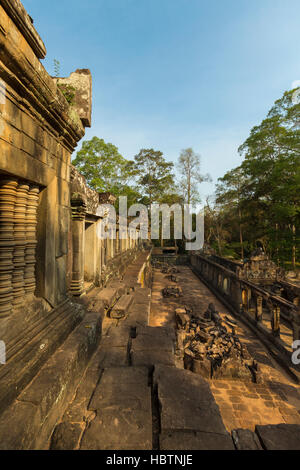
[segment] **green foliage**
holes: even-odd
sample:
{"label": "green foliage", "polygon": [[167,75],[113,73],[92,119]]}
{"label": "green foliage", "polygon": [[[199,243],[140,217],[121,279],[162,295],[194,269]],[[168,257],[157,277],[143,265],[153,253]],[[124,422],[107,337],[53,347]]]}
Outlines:
{"label": "green foliage", "polygon": [[233,245],[243,234],[246,253],[258,245],[262,246],[273,258],[283,263],[293,257],[293,266],[296,262],[295,255],[299,249],[298,236],[300,228],[300,105],[293,100],[294,91],[288,91],[276,102],[262,123],[252,129],[249,137],[239,149],[240,155],[245,158],[241,165],[220,178],[216,193],[217,200],[224,222],[225,229],[231,227],[231,236],[227,243]]}
{"label": "green foliage", "polygon": [[174,177],[172,173],[173,163],[167,162],[164,158],[162,152],[151,149],[141,149],[139,153],[134,158],[134,162],[131,168],[134,175],[137,179],[137,183],[141,193],[144,195],[143,202],[145,204],[150,205],[154,202],[160,202],[163,195],[171,192],[174,185]]}
{"label": "green foliage", "polygon": [[64,84],[60,84],[59,81],[57,85],[60,90],[66,99],[70,106],[71,104],[71,107],[74,103],[74,101],[76,90],[72,85]]}
{"label": "green foliage", "polygon": [[59,77],[60,73],[60,61],[59,61],[56,59],[54,59],[53,63],[54,71],[54,75],[55,77]]}
{"label": "green foliage", "polygon": [[76,158],[72,162],[86,179],[89,186],[99,192],[110,192],[117,196],[127,196],[130,205],[140,199],[140,195],[133,185],[129,185],[133,175],[133,163],[125,159],[119,152],[117,147],[110,143],[105,143],[104,140],[94,136],[91,140],[83,142],[81,150],[77,152]]}

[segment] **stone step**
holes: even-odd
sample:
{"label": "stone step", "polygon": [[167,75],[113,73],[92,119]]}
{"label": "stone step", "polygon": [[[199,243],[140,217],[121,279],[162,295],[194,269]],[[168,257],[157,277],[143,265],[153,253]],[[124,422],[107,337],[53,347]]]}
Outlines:
{"label": "stone step", "polygon": [[58,420],[62,415],[69,401],[69,397],[73,395],[90,358],[97,346],[101,333],[101,319],[97,314],[89,313],[78,327],[72,332],[64,343],[52,356],[41,369],[32,381],[23,391],[9,408],[5,410],[0,419],[0,449],[11,450],[43,449],[47,447],[47,443]]}
{"label": "stone step", "polygon": [[116,302],[119,297],[119,289],[117,288],[112,288],[108,287],[101,290],[95,297],[95,301],[100,302],[98,301],[102,301],[104,305],[104,308],[107,310],[112,307],[112,305]]}
{"label": "stone step", "polygon": [[133,295],[122,295],[110,312],[110,317],[114,319],[120,319],[125,317],[132,303],[134,298]]}
{"label": "stone step", "polygon": [[79,448],[81,438],[85,429],[88,425],[90,421],[94,416],[94,412],[88,410],[91,398],[103,372],[103,357],[99,347],[98,349],[92,357],[76,391],[75,395],[67,407],[61,420],[55,428],[51,438],[50,447],[51,450],[74,450]]}
{"label": "stone step", "polygon": [[82,438],[80,450],[148,450],[152,449],[152,419],[151,388],[148,382],[148,370],[144,368],[128,367],[118,368],[117,367],[104,370],[88,409],[95,412],[95,418],[91,421]]}
{"label": "stone step", "polygon": [[9,349],[7,363],[1,367],[0,384],[0,412],[7,408],[30,381],[56,350],[66,339],[70,333],[82,319],[84,315],[84,311],[81,306],[66,302],[60,307],[51,311],[44,321],[40,319],[26,331],[25,329],[23,338],[16,342],[13,347]]}

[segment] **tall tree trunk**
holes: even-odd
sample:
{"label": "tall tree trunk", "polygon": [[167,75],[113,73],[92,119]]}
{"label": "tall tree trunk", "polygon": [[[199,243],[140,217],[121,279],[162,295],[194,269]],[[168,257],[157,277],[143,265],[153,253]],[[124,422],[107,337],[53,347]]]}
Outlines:
{"label": "tall tree trunk", "polygon": [[243,240],[243,236],[241,220],[241,210],[239,206],[239,226],[240,238],[241,254],[241,259],[244,260],[244,253]]}
{"label": "tall tree trunk", "polygon": [[293,269],[295,272],[296,268],[296,228],[294,224],[292,226],[293,237],[292,254],[292,263]]}
{"label": "tall tree trunk", "polygon": [[276,235],[276,253],[277,263],[278,267],[280,263],[279,256],[278,240],[278,228],[279,228],[278,224],[275,225]]}

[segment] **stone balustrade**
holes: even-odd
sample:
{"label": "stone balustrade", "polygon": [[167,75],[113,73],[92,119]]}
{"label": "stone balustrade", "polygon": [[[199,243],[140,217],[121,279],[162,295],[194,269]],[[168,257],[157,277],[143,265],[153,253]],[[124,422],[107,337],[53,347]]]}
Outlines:
{"label": "stone balustrade", "polygon": [[34,293],[36,285],[35,271],[37,236],[36,237],[37,221],[37,210],[39,199],[39,187],[14,177],[1,175],[0,182],[0,317],[8,316],[14,308],[23,304],[26,300],[26,296]]}
{"label": "stone balustrade", "polygon": [[[272,340],[280,350],[290,356],[292,349],[292,342],[300,339],[300,311],[299,306],[277,295],[273,294],[268,290],[247,280],[240,278],[237,273],[216,262],[208,257],[198,254],[191,256],[191,264],[193,269],[212,291],[219,295],[235,313],[248,321]],[[284,341],[281,337],[281,329],[285,330]]]}

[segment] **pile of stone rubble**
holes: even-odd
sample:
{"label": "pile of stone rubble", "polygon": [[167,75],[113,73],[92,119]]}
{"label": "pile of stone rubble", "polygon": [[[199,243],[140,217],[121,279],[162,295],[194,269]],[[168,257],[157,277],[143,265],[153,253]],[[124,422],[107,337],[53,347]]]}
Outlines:
{"label": "pile of stone rubble", "polygon": [[175,266],[173,266],[163,265],[161,268],[161,272],[165,274],[176,274],[180,272]]}
{"label": "pile of stone rubble", "polygon": [[214,305],[210,304],[206,312],[202,315],[198,314],[196,315],[187,308],[182,308],[176,309],[177,332],[178,348],[184,359],[184,364],[185,368],[201,375],[204,377],[217,379],[228,378],[257,382],[261,381],[258,366],[258,364],[251,357],[246,347],[241,343],[236,331],[236,322],[228,317],[222,318],[216,310]]}
{"label": "pile of stone rubble", "polygon": [[177,298],[183,296],[181,287],[173,286],[166,286],[162,291],[162,293],[163,297],[167,298],[168,297],[172,297]]}

